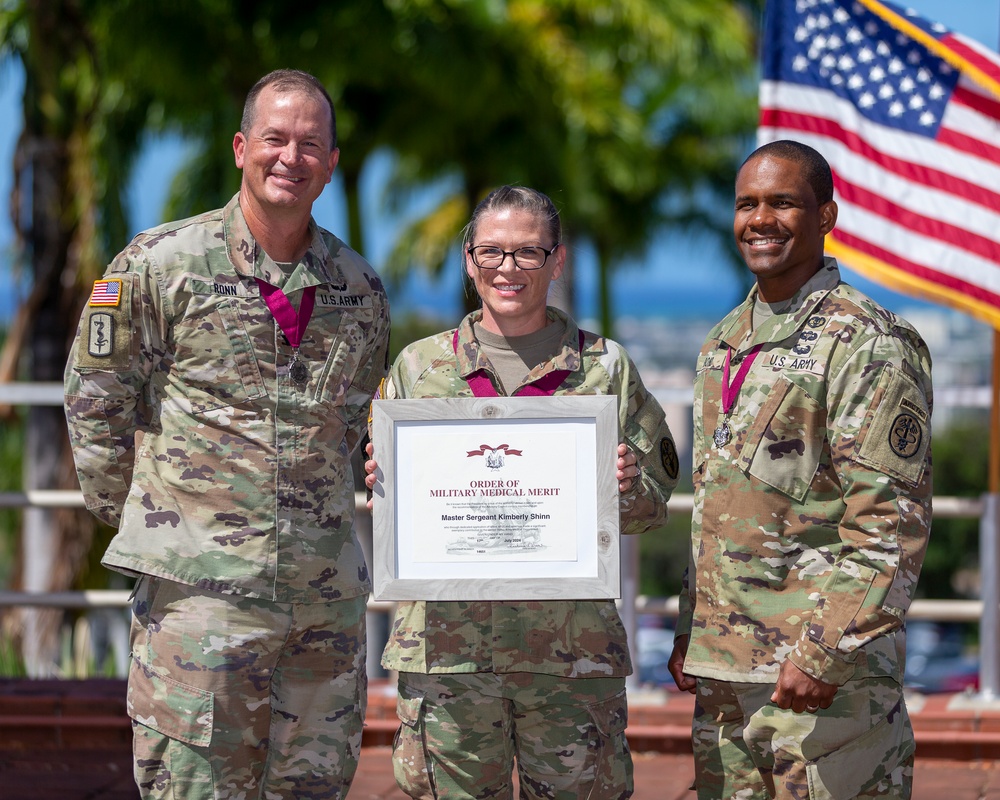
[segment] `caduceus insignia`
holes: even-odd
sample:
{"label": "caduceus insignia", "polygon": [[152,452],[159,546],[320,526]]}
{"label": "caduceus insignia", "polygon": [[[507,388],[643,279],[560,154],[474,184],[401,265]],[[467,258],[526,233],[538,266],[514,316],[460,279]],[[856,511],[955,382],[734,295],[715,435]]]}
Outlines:
{"label": "caduceus insignia", "polygon": [[97,358],[104,358],[110,356],[113,350],[113,341],[114,319],[110,313],[92,313],[89,318],[88,354]]}
{"label": "caduceus insignia", "polygon": [[895,418],[889,434],[889,443],[892,450],[899,456],[903,458],[910,458],[918,452],[922,439],[922,428],[920,423],[914,415],[907,413],[901,413]]}

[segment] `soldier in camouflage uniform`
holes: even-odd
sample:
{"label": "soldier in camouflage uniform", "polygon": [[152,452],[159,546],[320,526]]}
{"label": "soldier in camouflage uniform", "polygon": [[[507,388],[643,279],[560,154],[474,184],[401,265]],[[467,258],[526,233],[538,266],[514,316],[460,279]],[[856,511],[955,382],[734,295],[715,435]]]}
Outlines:
{"label": "soldier in camouflage uniform", "polygon": [[[393,748],[397,784],[413,798],[512,798],[512,767],[516,757],[522,797],[567,800],[625,798],[632,794],[632,763],[624,733],[627,719],[624,679],[632,670],[624,627],[613,601],[451,602],[400,603],[382,663],[399,673],[398,714],[402,722]],[[679,475],[676,450],[661,407],[645,389],[632,361],[618,343],[579,330],[571,318],[545,305],[550,282],[561,273],[565,260],[557,212],[547,196],[523,187],[501,187],[478,205],[466,233],[466,269],[482,299],[483,309],[464,318],[459,327],[411,344],[397,358],[381,395],[387,399],[529,394],[600,394],[617,396],[621,436],[617,463],[623,533],[639,533],[664,521],[667,501]],[[374,487],[376,463],[369,459],[367,484]]]}
{"label": "soldier in camouflage uniform", "polygon": [[66,374],[66,411],[80,480],[89,509],[118,530],[104,557],[104,565],[138,577],[134,598],[128,708],[133,721],[136,780],[144,798],[343,798],[353,777],[360,746],[366,695],[364,614],[370,585],[365,559],[352,528],[355,495],[349,456],[363,434],[371,396],[386,372],[389,322],[385,290],[368,263],[311,219],[312,205],[330,179],[338,158],[332,102],[320,83],[305,73],[283,70],[264,77],[251,91],[234,144],[236,164],[243,171],[240,192],[222,209],[141,233],[115,258],[85,308]]}
{"label": "soldier in camouflage uniform", "polygon": [[739,248],[757,282],[749,297],[710,332],[699,358],[695,390],[694,463],[695,504],[691,563],[686,574],[671,670],[680,688],[697,693],[693,735],[698,798],[783,799],[909,798],[914,744],[903,696],[904,622],[924,555],[931,519],[930,421],[932,400],[929,351],[913,327],[841,281],[836,261],[823,258],[823,240],[838,218],[829,164],[814,149],[787,140],[763,146],[749,157],[737,175],[734,231]]}

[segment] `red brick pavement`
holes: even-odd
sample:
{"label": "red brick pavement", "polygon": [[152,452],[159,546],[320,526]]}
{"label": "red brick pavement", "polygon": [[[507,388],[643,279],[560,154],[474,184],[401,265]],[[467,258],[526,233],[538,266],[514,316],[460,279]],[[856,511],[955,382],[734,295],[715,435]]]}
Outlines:
{"label": "red brick pavement", "polygon": [[[124,712],[124,681],[111,680],[35,682],[0,680],[0,800],[135,800],[137,793],[131,780],[130,727]],[[909,702],[918,744],[914,800],[1000,800],[1000,706],[961,696],[915,696]],[[633,748],[637,800],[693,800],[689,726],[693,702],[689,695],[647,695],[636,693],[630,696],[629,738]],[[369,719],[358,775],[350,794],[351,800],[406,800],[395,786],[388,743],[395,728],[394,695],[389,686],[373,682],[369,699]]]}
{"label": "red brick pavement", "polygon": [[[918,760],[915,771],[913,800],[1000,800],[1000,761],[959,761],[930,759]],[[635,772],[635,800],[694,800],[696,794],[689,790],[693,776],[691,756],[686,754],[638,753],[633,756]],[[358,773],[350,792],[350,800],[407,800],[406,796],[396,787],[392,772],[390,747],[386,746],[364,747]]]}
{"label": "red brick pavement", "polygon": [[[964,696],[912,696],[907,700],[918,741],[913,800],[1000,800],[1000,704],[986,706]],[[628,733],[633,752],[635,779],[635,800],[694,800],[695,794],[689,790],[693,777],[689,737],[693,697],[686,694],[645,694],[640,692],[630,694],[630,717]],[[351,800],[406,800],[406,796],[394,785],[389,744],[395,726],[394,693],[386,686],[374,685],[370,693],[368,726],[359,771],[349,796]]]}

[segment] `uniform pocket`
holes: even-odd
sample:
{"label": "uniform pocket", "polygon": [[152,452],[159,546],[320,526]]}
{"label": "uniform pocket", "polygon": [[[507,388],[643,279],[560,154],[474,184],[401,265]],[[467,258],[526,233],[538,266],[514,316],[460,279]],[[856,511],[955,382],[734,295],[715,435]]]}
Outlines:
{"label": "uniform pocket", "polygon": [[[801,387],[782,376],[777,380],[750,431],[740,457],[743,466],[753,477],[783,493],[797,502],[803,501],[814,479],[824,448],[826,424],[826,410]],[[815,435],[820,431],[825,433],[821,436]]]}
{"label": "uniform pocket", "polygon": [[874,401],[859,434],[858,460],[874,469],[888,474],[911,485],[917,485],[923,472],[927,450],[930,445],[930,412],[923,394],[914,381],[900,369],[885,367],[879,378]]}
{"label": "uniform pocket", "polygon": [[837,650],[848,628],[857,618],[862,608],[868,604],[868,595],[878,575],[877,569],[846,559],[835,568],[820,590],[822,601],[813,613],[808,629],[808,637],[830,650]]}
{"label": "uniform pocket", "polygon": [[908,761],[914,752],[914,742],[910,722],[904,705],[899,704],[890,715],[883,719],[867,732],[834,752],[807,765],[810,800],[849,800],[878,783]]}
{"label": "uniform pocket", "polygon": [[[316,391],[315,400],[334,407],[347,405],[349,391],[365,353],[367,342],[365,331],[372,327],[375,312],[368,308],[360,308],[349,311],[328,311],[317,318],[317,322],[323,325],[322,333],[329,338],[324,341],[315,341],[314,346],[318,347],[315,357],[325,356],[325,364]],[[310,351],[305,341],[301,352],[308,357]],[[370,394],[376,387],[360,387]],[[320,354],[323,347],[329,348]]]}
{"label": "uniform pocket", "polygon": [[186,307],[184,317],[174,325],[174,348],[175,366],[184,385],[184,394],[194,411],[203,411],[240,404],[263,396],[265,390],[251,338],[243,321],[243,305],[258,304],[264,302],[259,298],[236,298],[211,294],[193,294]]}
{"label": "uniform pocket", "polygon": [[157,731],[165,736],[199,747],[207,747],[211,741],[213,726],[214,696],[211,692],[183,684],[159,673],[150,666],[145,664],[133,655],[129,671],[127,712],[136,723]]}
{"label": "uniform pocket", "polygon": [[625,734],[628,718],[626,693],[623,691],[612,697],[589,706],[588,712],[599,734],[600,748],[596,764],[594,791],[594,797],[629,797],[634,790],[633,769],[629,745]]}
{"label": "uniform pocket", "polygon": [[393,769],[396,782],[403,792],[412,797],[435,797],[435,793],[425,746],[422,718],[424,713],[424,697],[420,695],[407,697],[401,693],[397,699],[397,715],[401,723],[396,733],[393,744]]}

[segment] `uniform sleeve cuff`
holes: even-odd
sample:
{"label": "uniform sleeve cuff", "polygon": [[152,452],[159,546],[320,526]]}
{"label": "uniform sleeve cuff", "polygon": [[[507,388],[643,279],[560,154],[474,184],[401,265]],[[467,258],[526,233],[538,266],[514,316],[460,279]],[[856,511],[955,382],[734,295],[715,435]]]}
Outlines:
{"label": "uniform sleeve cuff", "polygon": [[692,618],[690,613],[685,613],[684,604],[682,600],[680,613],[675,622],[675,641],[679,636],[690,635],[692,630]]}
{"label": "uniform sleeve cuff", "polygon": [[811,676],[826,683],[837,685],[842,685],[853,677],[855,670],[854,661],[849,661],[831,652],[811,639],[805,638],[798,641],[795,648],[788,658],[797,667]]}

